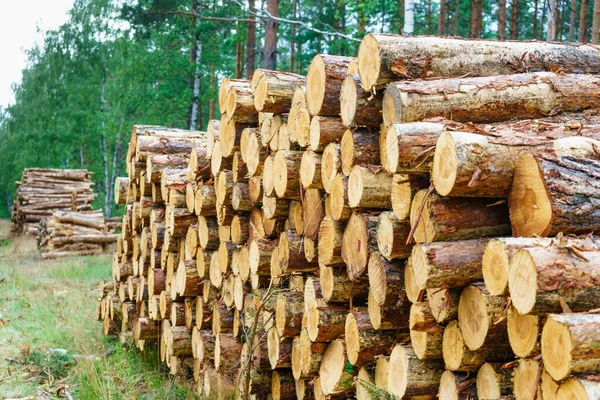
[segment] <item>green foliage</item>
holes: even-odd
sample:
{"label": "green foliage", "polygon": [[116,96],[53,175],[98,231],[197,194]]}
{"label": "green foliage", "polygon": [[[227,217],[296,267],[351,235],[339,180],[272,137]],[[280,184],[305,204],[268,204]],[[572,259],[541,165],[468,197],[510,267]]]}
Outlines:
{"label": "green foliage", "polygon": [[374,383],[361,379],[357,379],[357,384],[362,386],[368,393],[370,398],[374,400],[400,400],[400,397],[396,396],[395,395],[380,387],[377,387]]}
{"label": "green foliage", "polygon": [[[20,179],[23,168],[32,167],[86,168],[93,171],[99,198],[96,205],[107,213],[120,212],[112,200],[114,178],[125,173],[124,159],[132,124],[156,124],[181,128],[190,127],[196,65],[194,57],[199,60],[200,92],[196,102],[199,106],[198,127],[205,129],[210,118],[219,118],[216,101],[219,80],[226,76],[244,75],[249,56],[246,49],[248,19],[247,0],[216,1],[196,0],[75,0],[69,20],[56,30],[47,32],[43,43],[28,50],[28,62],[20,83],[14,86],[15,103],[0,111],[0,152],[6,155],[0,174],[0,217],[8,215],[15,190],[14,181]],[[279,17],[306,25],[279,22],[277,68],[304,74],[315,53],[356,55],[359,39],[369,32],[397,33],[401,30],[404,18],[401,2],[389,0],[279,0]],[[544,38],[547,20],[541,16],[546,8],[542,0],[519,0],[518,15],[519,39]],[[466,0],[447,1],[445,34],[467,37],[469,33],[470,2]],[[415,35],[437,34],[440,0],[415,0]],[[483,37],[493,39],[497,37],[497,1],[483,0]],[[256,68],[262,67],[265,0],[256,0],[257,17]],[[560,41],[567,38],[571,2],[563,1],[559,3]],[[513,1],[508,0],[507,27],[509,27]],[[576,10],[576,24],[578,28],[580,1]],[[196,51],[196,40],[200,42],[200,51]],[[333,33],[345,35],[355,40],[337,36]],[[593,19],[590,11],[588,27]],[[575,28],[575,40],[580,36]]]}

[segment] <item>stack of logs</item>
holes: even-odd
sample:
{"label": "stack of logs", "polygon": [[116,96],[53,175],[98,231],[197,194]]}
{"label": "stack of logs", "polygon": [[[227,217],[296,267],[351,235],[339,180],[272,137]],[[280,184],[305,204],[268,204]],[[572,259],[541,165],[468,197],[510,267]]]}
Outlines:
{"label": "stack of logs", "polygon": [[85,170],[47,169],[32,168],[23,170],[21,181],[16,182],[17,187],[16,198],[13,204],[11,217],[12,225],[11,230],[18,234],[24,233],[34,235],[38,235],[38,224],[44,219],[52,216],[55,211],[92,211],[92,203],[97,196],[93,191],[94,184],[91,180],[93,173]]}
{"label": "stack of logs", "polygon": [[49,218],[40,220],[38,236],[38,247],[41,253],[41,257],[45,259],[69,256],[90,255],[99,254],[106,250],[107,246],[116,242],[118,235],[114,233],[121,226],[117,218],[105,218],[101,210],[87,212],[65,211],[55,211]]}
{"label": "stack of logs", "polygon": [[600,385],[593,376],[600,373],[600,298],[600,250],[592,234],[600,225],[600,117],[600,49],[583,45],[474,41],[367,34],[356,58],[317,54],[305,77],[279,71],[257,70],[252,81],[224,79],[219,92],[220,121],[210,121],[206,134],[135,125],[127,159],[129,178],[118,178],[116,200],[128,206],[113,265],[113,282],[103,286],[97,314],[107,334],[131,335],[139,348],[158,340],[161,358],[175,374],[191,372],[197,392],[224,397],[232,391],[258,399],[331,398],[385,399],[388,392],[400,398],[481,399],[504,398],[598,398]]}

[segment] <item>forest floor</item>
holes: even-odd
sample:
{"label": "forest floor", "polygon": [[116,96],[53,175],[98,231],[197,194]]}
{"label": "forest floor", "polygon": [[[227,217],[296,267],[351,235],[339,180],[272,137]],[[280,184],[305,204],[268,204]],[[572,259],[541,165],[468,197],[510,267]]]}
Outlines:
{"label": "forest floor", "polygon": [[94,319],[98,296],[97,281],[111,278],[111,255],[69,258],[57,260],[40,260],[34,239],[25,237],[13,238],[10,234],[8,221],[0,220],[0,399],[55,399],[59,398],[86,399],[194,399],[194,393],[169,375],[159,362],[158,352],[149,348],[142,354],[133,346],[123,344],[116,338],[106,338],[101,334],[102,325]]}

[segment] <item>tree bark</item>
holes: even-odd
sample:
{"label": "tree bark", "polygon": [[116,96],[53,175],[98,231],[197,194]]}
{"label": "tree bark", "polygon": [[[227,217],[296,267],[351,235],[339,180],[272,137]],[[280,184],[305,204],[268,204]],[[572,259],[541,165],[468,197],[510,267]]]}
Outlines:
{"label": "tree bark", "polygon": [[[265,34],[264,57],[264,67],[269,70],[275,71],[276,68],[278,33],[279,22],[272,18],[267,17],[265,21]],[[279,0],[267,0],[266,5],[267,14],[273,17],[278,17],[279,9]]]}
{"label": "tree bark", "polygon": [[592,34],[592,43],[595,44],[599,44],[600,42],[600,2],[599,0],[595,0],[594,2],[594,6]]}
{"label": "tree bark", "polygon": [[548,20],[546,40],[549,41],[557,41],[557,36],[558,9],[558,5],[557,0],[548,0],[549,7],[548,8]]}
{"label": "tree bark", "polygon": [[342,83],[346,77],[349,63],[353,59],[350,57],[326,55],[319,54],[314,57],[308,70],[306,82],[306,101],[308,109],[311,115],[333,116],[337,117],[340,112],[340,102],[339,100]]}
{"label": "tree bark", "polygon": [[579,34],[578,39],[579,43],[587,43],[588,39],[587,32],[588,26],[589,4],[589,0],[581,0],[580,5],[580,10],[579,31],[578,29]]}
{"label": "tree bark", "polygon": [[510,40],[519,40],[519,23],[518,19],[519,11],[519,0],[511,0],[511,10],[510,33]]}
{"label": "tree bark", "polygon": [[507,0],[498,0],[498,31],[497,36],[498,40],[502,41],[506,41],[506,28],[507,6]]}
{"label": "tree bark", "polygon": [[255,12],[255,0],[248,0],[248,19],[252,20],[253,22],[248,22],[247,33],[247,38],[246,51],[247,55],[246,68],[246,79],[251,80],[253,76],[255,70],[256,38],[256,22],[254,22],[255,19],[253,12]]}

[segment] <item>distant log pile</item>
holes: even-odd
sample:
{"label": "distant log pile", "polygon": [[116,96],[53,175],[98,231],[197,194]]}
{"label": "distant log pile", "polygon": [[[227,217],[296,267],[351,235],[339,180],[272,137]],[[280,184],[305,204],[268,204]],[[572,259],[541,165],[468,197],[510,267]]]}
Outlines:
{"label": "distant log pile", "polygon": [[53,258],[69,256],[101,254],[109,244],[116,243],[118,235],[113,232],[121,225],[113,219],[106,219],[101,210],[87,212],[55,211],[49,218],[41,220],[38,229],[38,245],[42,258]]}
{"label": "distant log pile", "polygon": [[127,159],[128,178],[118,178],[116,200],[128,207],[113,263],[113,282],[102,287],[97,316],[107,335],[131,336],[140,350],[154,342],[173,374],[188,375],[200,394],[222,398],[235,392],[237,398],[275,399],[334,398],[380,399],[392,394],[398,398],[481,399],[532,399],[573,398],[598,399],[600,323],[600,247],[593,235],[600,226],[600,49],[583,45],[471,41],[368,34],[361,43],[358,58],[317,55],[305,77],[280,71],[257,70],[252,81],[224,79],[219,90],[220,121],[210,121],[208,132],[191,132],[135,125]]}
{"label": "distant log pile", "polygon": [[24,170],[21,181],[16,182],[17,188],[16,198],[13,204],[11,217],[12,225],[12,231],[18,234],[24,233],[37,236],[38,226],[41,220],[51,217],[55,211],[74,211],[83,212],[92,211],[92,203],[97,196],[93,190],[92,173],[86,170],[48,169],[31,168]]}

